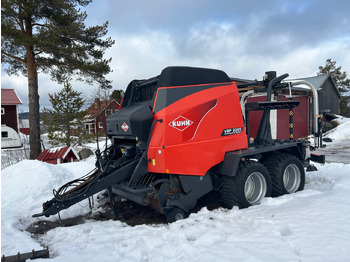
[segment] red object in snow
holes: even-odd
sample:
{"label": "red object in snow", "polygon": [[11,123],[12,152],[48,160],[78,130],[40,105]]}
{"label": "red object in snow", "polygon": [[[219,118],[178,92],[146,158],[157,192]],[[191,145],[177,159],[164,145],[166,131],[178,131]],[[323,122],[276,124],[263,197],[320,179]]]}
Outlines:
{"label": "red object in snow", "polygon": [[1,124],[13,128],[17,133],[18,131],[18,110],[17,106],[22,104],[21,100],[20,99],[17,95],[14,89],[1,89]]}
{"label": "red object in snow", "polygon": [[54,164],[58,164],[63,163],[72,162],[75,160],[79,160],[79,156],[78,155],[72,147],[58,147],[60,148],[55,148],[47,149],[42,152],[37,159],[38,160],[49,163]]}
{"label": "red object in snow", "polygon": [[[161,118],[164,125],[156,124],[153,130],[150,141],[147,156],[151,161],[148,162],[148,168],[149,172],[160,173],[170,173],[174,174],[203,176],[210,168],[218,164],[224,160],[226,152],[235,150],[246,149],[248,146],[239,100],[238,90],[235,83],[226,83],[171,87],[159,87],[156,94],[155,103],[153,107],[154,111],[154,121]],[[162,107],[164,103],[159,103],[159,101],[166,101],[167,97],[176,97],[178,99],[166,106]],[[179,98],[184,89],[193,91],[186,91],[188,95]]]}

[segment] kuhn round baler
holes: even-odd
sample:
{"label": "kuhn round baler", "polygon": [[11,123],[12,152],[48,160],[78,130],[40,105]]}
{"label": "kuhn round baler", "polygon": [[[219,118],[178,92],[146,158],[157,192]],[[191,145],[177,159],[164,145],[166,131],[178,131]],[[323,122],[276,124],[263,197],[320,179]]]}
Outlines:
{"label": "kuhn round baler", "polygon": [[[263,197],[294,193],[304,188],[305,178],[305,168],[309,171],[316,170],[309,160],[324,163],[324,157],[309,153],[313,148],[307,140],[272,140],[269,121],[270,110],[286,109],[291,110],[298,105],[299,101],[271,101],[271,93],[278,89],[288,88],[291,84],[281,81],[289,75],[276,76],[274,72],[268,72],[264,80],[248,84],[257,92],[267,92],[267,99],[263,102],[245,103],[243,112],[237,85],[223,71],[211,69],[188,67],[166,67],[159,76],[144,80],[134,80],[128,85],[120,110],[107,118],[106,137],[111,140],[111,145],[102,152],[97,152],[96,168],[92,172],[81,178],[67,183],[54,192],[54,198],[43,204],[43,212],[32,216],[51,216],[103,190],[108,190],[116,217],[118,217],[117,204],[112,196],[117,195],[121,197],[152,208],[165,215],[169,223],[187,216],[196,205],[199,199],[209,193],[215,191],[220,195],[220,202],[224,207],[231,208],[235,206],[246,207],[260,203]],[[249,133],[249,111],[264,111],[257,135],[253,141]],[[321,142],[322,131],[318,128],[315,133]],[[315,123],[319,126],[319,115]]]}

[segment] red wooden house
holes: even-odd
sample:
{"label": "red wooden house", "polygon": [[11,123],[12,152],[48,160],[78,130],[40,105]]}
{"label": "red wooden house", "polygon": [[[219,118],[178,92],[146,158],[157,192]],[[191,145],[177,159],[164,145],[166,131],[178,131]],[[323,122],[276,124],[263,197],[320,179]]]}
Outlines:
{"label": "red wooden house", "polygon": [[17,106],[22,104],[14,89],[1,89],[1,124],[13,128],[16,132],[20,131],[18,129],[19,124],[18,111]]}
{"label": "red wooden house", "polygon": [[85,127],[89,134],[95,134],[101,131],[106,129],[106,118],[110,115],[118,111],[119,105],[118,101],[112,100],[99,100],[97,97],[94,102],[87,110],[87,114],[85,122]]}
{"label": "red wooden house", "polygon": [[39,156],[37,159],[38,160],[49,163],[54,164],[59,164],[63,163],[72,162],[76,160],[80,160],[78,155],[72,147],[59,147],[57,148],[53,148],[44,150]]}

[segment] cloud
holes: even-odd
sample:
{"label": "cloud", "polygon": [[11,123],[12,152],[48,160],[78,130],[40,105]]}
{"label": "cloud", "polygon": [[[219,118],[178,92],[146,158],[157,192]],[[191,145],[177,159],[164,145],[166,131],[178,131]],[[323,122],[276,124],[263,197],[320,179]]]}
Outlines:
{"label": "cloud", "polygon": [[325,64],[327,58],[331,58],[341,65],[342,69],[349,72],[350,65],[348,60],[350,47],[350,38],[342,38],[321,42],[314,46],[304,46],[293,48],[284,47],[283,53],[280,49],[276,51],[272,50],[281,47],[290,40],[281,36],[272,48],[268,42],[255,41],[256,45],[255,49],[247,45],[251,39],[250,33],[243,34],[237,37],[237,29],[232,26],[211,24],[205,28],[193,29],[184,40],[163,32],[147,32],[143,34],[131,35],[120,37],[118,43],[109,51],[115,55],[112,64],[112,68],[116,68],[111,76],[120,89],[126,86],[129,81],[135,78],[139,79],[152,77],[160,73],[163,68],[170,65],[181,65],[218,68],[223,70],[232,76],[246,78],[258,78],[263,75],[265,71],[276,70],[281,73],[287,72],[296,77],[316,75],[319,66]]}
{"label": "cloud", "polygon": [[[349,0],[335,0],[331,2],[324,0],[281,0],[262,1],[258,0],[242,1],[222,0],[218,1],[208,0],[184,0],[118,1],[100,0],[93,2],[87,9],[88,14],[87,25],[97,25],[109,20],[109,36],[116,40],[116,44],[106,52],[106,57],[112,57],[111,67],[114,72],[107,76],[112,80],[114,89],[125,89],[131,80],[148,78],[158,75],[163,68],[172,65],[180,65],[217,68],[223,70],[233,77],[248,78],[261,78],[265,71],[275,70],[280,74],[288,72],[292,77],[302,77],[316,75],[319,65],[325,65],[326,59],[331,58],[350,75],[350,18],[348,14],[350,4]],[[58,92],[63,87],[53,82],[47,75],[39,74],[39,90],[41,106],[49,106],[48,93]],[[23,102],[27,104],[27,80],[23,77],[7,76],[2,72],[2,87],[16,88]],[[92,86],[72,81],[73,88],[82,93],[88,99],[97,85]]]}
{"label": "cloud", "polygon": [[[21,100],[23,104],[19,106],[19,112],[28,112],[29,109],[28,104],[28,81],[26,77],[22,75],[17,76],[13,75],[9,76],[2,72],[1,83],[1,87],[7,89],[14,89]],[[51,80],[49,76],[44,74],[38,73],[38,81],[39,89],[38,87],[40,108],[41,111],[44,107],[51,108],[51,104],[49,100],[49,94],[57,93],[60,92],[63,87],[63,84],[59,84]],[[87,100],[89,99],[94,88],[94,86],[91,86],[84,83],[72,80],[70,82],[74,90],[82,93],[82,97]]]}

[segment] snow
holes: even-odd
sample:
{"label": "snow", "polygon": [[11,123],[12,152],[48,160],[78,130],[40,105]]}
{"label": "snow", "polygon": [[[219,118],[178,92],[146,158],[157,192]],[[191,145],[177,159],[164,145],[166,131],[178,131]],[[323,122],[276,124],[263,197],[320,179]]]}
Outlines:
{"label": "snow", "polygon": [[326,138],[330,138],[333,142],[324,142],[325,148],[319,148],[316,153],[322,154],[326,154],[326,161],[329,162],[342,163],[346,163],[350,164],[350,123],[349,118],[341,117],[343,116],[338,116],[334,121],[339,124],[336,128],[332,129],[323,135]]}
{"label": "snow", "polygon": [[[56,189],[65,183],[73,179],[81,176],[90,171],[94,167],[93,164],[86,162],[81,162],[58,165],[49,164],[35,160],[24,160],[3,170],[1,174],[1,211],[2,254],[17,254],[18,251],[37,249],[40,247],[39,243],[35,243],[31,238],[30,234],[24,231],[30,223],[34,221],[31,217],[32,214],[41,212],[41,204],[52,198],[52,189]],[[81,210],[78,205],[72,207],[72,210],[69,210],[70,215],[73,216],[80,214]],[[51,219],[55,219],[53,216]]]}
{"label": "snow", "polygon": [[53,147],[55,148],[50,148],[49,151],[49,153],[54,153],[61,150],[63,147]]}
{"label": "snow", "polygon": [[[119,221],[103,221],[86,220],[84,224],[68,227],[59,227],[49,231],[38,239],[34,238],[25,230],[31,223],[48,218],[31,218],[32,214],[41,212],[41,204],[52,198],[52,188],[57,189],[66,182],[85,174],[94,168],[94,156],[84,161],[57,165],[53,165],[37,161],[25,160],[2,170],[1,179],[1,220],[2,224],[1,235],[1,255],[13,255],[19,252],[28,252],[34,249],[41,249],[45,246],[49,247],[51,259],[42,261],[190,261],[347,261],[350,255],[350,207],[349,203],[350,193],[350,167],[349,158],[342,163],[331,162],[324,165],[317,164],[318,172],[306,172],[306,185],[303,191],[276,198],[265,198],[260,205],[244,209],[234,208],[230,210],[221,208],[210,211],[205,207],[197,213],[191,214],[189,218],[171,224],[130,226]],[[343,119],[340,125],[326,136],[334,140],[326,145],[334,150],[336,144],[350,144],[350,119]],[[61,212],[62,219],[88,213],[90,209],[85,201]],[[49,220],[56,220],[58,216],[52,216]]]}
{"label": "snow", "polygon": [[340,116],[334,120],[333,121],[339,124],[336,128],[332,129],[325,134],[325,137],[331,138],[331,139],[340,141],[342,140],[348,142],[350,141],[350,131],[349,133],[350,127],[350,123],[349,119],[341,116]]}

